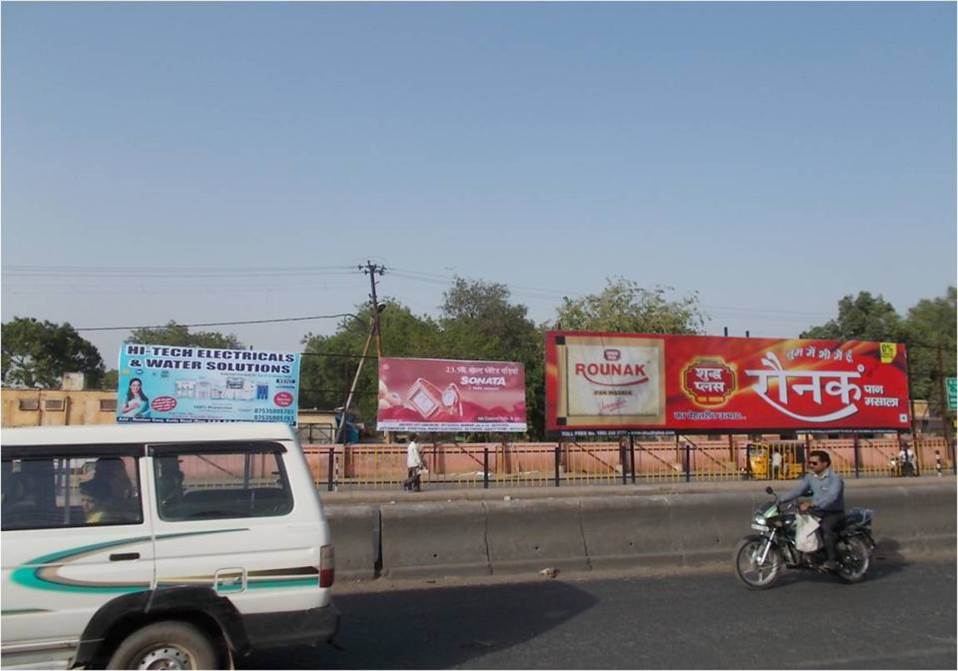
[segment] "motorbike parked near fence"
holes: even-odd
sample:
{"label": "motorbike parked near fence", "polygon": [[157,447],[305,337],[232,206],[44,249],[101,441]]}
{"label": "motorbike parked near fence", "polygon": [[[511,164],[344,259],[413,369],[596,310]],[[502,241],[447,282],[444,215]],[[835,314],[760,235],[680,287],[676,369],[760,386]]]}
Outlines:
{"label": "motorbike parked near fence", "polygon": [[834,574],[845,582],[854,583],[862,580],[868,571],[875,546],[871,533],[872,510],[856,508],[847,513],[836,543],[840,568],[834,572],[821,566],[828,559],[822,547],[813,552],[803,552],[796,547],[796,533],[797,519],[795,503],[781,504],[771,486],[764,490],[773,497],[773,501],[760,504],[753,513],[751,528],[762,533],[747,536],[739,543],[735,552],[736,571],[739,578],[751,589],[766,589],[772,587],[786,569],[805,569]]}

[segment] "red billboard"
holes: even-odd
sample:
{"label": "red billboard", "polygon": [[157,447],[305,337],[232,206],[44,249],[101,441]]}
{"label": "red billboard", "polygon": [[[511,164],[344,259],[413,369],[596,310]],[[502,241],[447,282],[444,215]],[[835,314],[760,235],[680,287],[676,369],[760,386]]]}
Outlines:
{"label": "red billboard", "polygon": [[909,429],[910,421],[906,350],[902,344],[855,341],[803,340],[624,334],[584,332],[548,332],[546,338],[546,426],[551,431],[598,430],[680,430],[693,431],[827,429]]}
{"label": "red billboard", "polygon": [[525,380],[523,364],[511,362],[399,358],[381,358],[379,366],[379,400],[377,416],[377,430],[384,431],[451,432],[474,431],[503,432],[526,432]]}

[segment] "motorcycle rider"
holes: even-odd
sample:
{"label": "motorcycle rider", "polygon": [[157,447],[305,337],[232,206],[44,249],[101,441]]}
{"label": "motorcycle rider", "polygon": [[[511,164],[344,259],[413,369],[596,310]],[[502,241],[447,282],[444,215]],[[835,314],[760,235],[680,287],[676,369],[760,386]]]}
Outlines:
{"label": "motorcycle rider", "polygon": [[780,498],[780,503],[787,503],[803,496],[812,496],[811,502],[802,502],[799,506],[800,512],[808,512],[820,518],[820,524],[827,560],[821,565],[826,569],[837,570],[839,566],[836,547],[837,533],[844,521],[844,484],[842,478],[830,468],[831,462],[829,454],[821,450],[814,450],[809,453],[808,465],[812,471],[798,480],[796,487]]}

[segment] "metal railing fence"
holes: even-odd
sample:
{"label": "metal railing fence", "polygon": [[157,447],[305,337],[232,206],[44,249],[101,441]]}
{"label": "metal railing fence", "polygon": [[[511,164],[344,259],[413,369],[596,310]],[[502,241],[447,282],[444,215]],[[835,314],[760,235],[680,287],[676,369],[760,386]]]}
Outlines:
{"label": "metal railing fence", "polygon": [[[426,443],[419,446],[427,470],[422,476],[423,486],[435,488],[545,487],[549,486],[670,482],[753,480],[791,480],[804,474],[809,451],[821,449],[831,454],[833,468],[845,477],[894,477],[903,474],[898,458],[900,444],[896,438],[884,439],[845,438],[763,442],[738,439],[720,440],[681,436],[674,439],[653,441],[624,440],[617,442],[577,442],[570,440],[547,443]],[[407,476],[405,445],[395,444],[355,444],[347,445],[304,445],[307,460],[317,486],[329,490],[370,489],[399,489]],[[944,438],[923,438],[911,444],[916,456],[916,476],[954,470]]]}

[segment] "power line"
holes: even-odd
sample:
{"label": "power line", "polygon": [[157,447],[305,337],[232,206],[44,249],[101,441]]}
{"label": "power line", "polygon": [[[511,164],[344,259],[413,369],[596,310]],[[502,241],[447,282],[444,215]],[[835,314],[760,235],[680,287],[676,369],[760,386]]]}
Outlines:
{"label": "power line", "polygon": [[[340,314],[282,318],[272,319],[214,322],[205,323],[183,324],[177,323],[174,325],[188,328],[199,327],[277,323],[327,319],[354,316],[349,313],[338,313]],[[170,324],[158,325],[119,326],[107,327],[84,327],[74,329],[77,331],[111,331],[126,330],[149,329],[160,329],[167,328]]]}
{"label": "power line", "polygon": [[[300,387],[298,392],[317,393],[331,393],[342,394],[346,393],[349,389],[327,388],[310,388]],[[378,394],[378,389],[362,389],[354,391],[356,395],[367,395]]]}
{"label": "power line", "polygon": [[354,268],[350,266],[264,266],[226,267],[192,266],[83,266],[57,265],[46,266],[30,265],[5,264],[2,271],[4,274],[17,273],[58,274],[68,273],[73,274],[123,274],[135,276],[147,272],[153,272],[170,274],[180,272],[210,274],[224,273],[228,274],[245,273],[300,273],[353,272]]}
{"label": "power line", "polygon": [[[144,266],[139,267],[54,265],[50,266],[6,264],[1,273],[11,278],[61,278],[65,275],[79,279],[96,280],[111,280],[120,277],[173,280],[178,279],[227,279],[232,277],[255,278],[271,277],[286,278],[300,276],[306,277],[351,275],[356,269],[352,266],[215,267],[182,266],[178,267]],[[704,310],[723,312],[739,312],[745,315],[766,316],[773,319],[782,316],[806,316],[810,318],[832,316],[830,312],[816,312],[769,308],[757,308],[702,304]],[[409,269],[398,268],[391,271],[397,277],[436,286],[447,286],[456,280],[457,276],[432,273]],[[551,298],[582,297],[584,293],[505,283],[499,283],[510,289],[513,293],[547,299]],[[281,291],[285,287],[276,287]]]}
{"label": "power line", "polygon": [[341,353],[310,352],[305,351],[300,354],[303,356],[313,356],[337,358],[367,359],[375,359],[379,357],[373,355],[362,355]]}
{"label": "power line", "polygon": [[[273,277],[279,278],[328,276],[333,277],[352,275],[355,271],[355,266],[213,267],[186,266],[178,267],[144,266],[140,267],[54,265],[50,266],[5,264],[1,272],[10,278],[38,278],[61,279],[65,276],[89,280],[111,280],[121,277],[152,279],[161,278],[167,281],[179,279],[228,279],[232,277],[256,278]],[[725,313],[725,318],[744,317],[766,318],[770,320],[800,322],[800,319],[786,319],[791,316],[812,318],[833,317],[835,313],[768,308],[702,304],[703,309],[710,312]],[[391,273],[397,277],[435,286],[449,286],[458,276],[395,268]],[[499,282],[514,293],[544,299],[557,299],[567,297],[583,297],[583,293]],[[298,318],[290,320],[261,320],[253,322],[231,322],[215,325],[227,325],[249,323],[263,323],[304,320],[309,318]],[[76,285],[77,293],[98,293],[95,288]],[[276,286],[275,291],[290,289],[289,285]],[[206,286],[198,289],[205,290],[221,288]],[[259,291],[265,288],[260,286],[250,288]],[[224,290],[236,287],[224,285]],[[124,293],[121,289],[110,293]],[[121,330],[126,327],[117,327],[112,330]],[[106,329],[83,329],[88,330],[111,330]],[[273,286],[265,290],[274,291]],[[13,293],[22,293],[14,289]],[[92,289],[86,292],[81,289]]]}

